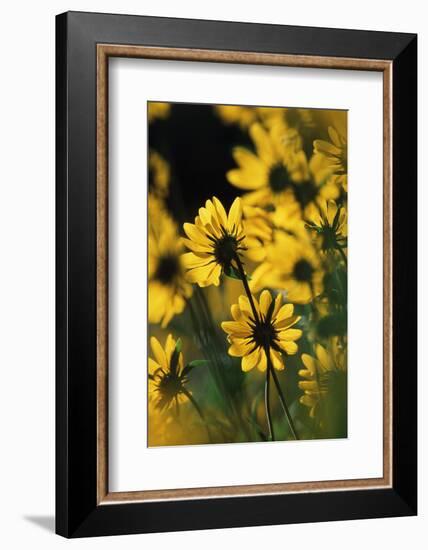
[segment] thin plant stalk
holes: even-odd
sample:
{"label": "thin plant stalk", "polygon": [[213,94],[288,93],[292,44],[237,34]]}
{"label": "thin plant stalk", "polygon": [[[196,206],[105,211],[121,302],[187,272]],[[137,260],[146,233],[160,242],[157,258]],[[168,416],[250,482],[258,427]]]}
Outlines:
{"label": "thin plant stalk", "polygon": [[299,440],[300,439],[297,432],[290,412],[285,400],[279,381],[274,369],[271,364],[270,356],[268,356],[268,370],[270,367],[272,375],[278,394],[282,408],[286,417],[292,434],[295,440]]}
{"label": "thin plant stalk", "polygon": [[270,376],[271,374],[269,366],[266,371],[265,392],[265,403],[266,417],[268,429],[271,441],[275,441],[274,429],[271,415],[270,400]]}
{"label": "thin plant stalk", "polygon": [[240,258],[238,253],[235,253],[235,258],[244,288],[249,300],[252,311],[254,316],[255,322],[259,322],[259,318],[255,306],[252,294],[249,287],[247,279],[242,262]]}
{"label": "thin plant stalk", "polygon": [[201,419],[206,429],[208,437],[210,443],[213,443],[212,435],[207,422],[203,413],[200,407],[195,399],[189,391],[185,388],[184,389],[183,387],[182,392],[189,400],[197,412]]}
{"label": "thin plant stalk", "polygon": [[[210,360],[211,372],[216,384],[218,391],[222,398],[225,405],[229,411],[229,417],[233,424],[244,432],[247,438],[251,438],[247,426],[239,412],[233,399],[228,390],[222,375],[222,366],[218,359],[216,349],[217,347],[214,343],[214,349],[212,349],[211,342],[211,338],[204,338],[201,334],[201,329],[197,321],[198,316],[190,300],[188,300],[193,324],[196,332],[204,348],[208,359]],[[198,307],[199,312],[203,322],[207,324],[214,341],[221,344],[217,337],[216,328],[212,320],[209,309],[204,296],[200,289],[196,289],[195,294],[196,299],[195,303]]]}

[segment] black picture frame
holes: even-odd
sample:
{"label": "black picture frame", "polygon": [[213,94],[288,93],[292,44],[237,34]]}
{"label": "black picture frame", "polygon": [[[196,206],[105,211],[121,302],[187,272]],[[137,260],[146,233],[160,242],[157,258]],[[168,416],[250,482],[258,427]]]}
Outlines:
{"label": "black picture frame", "polygon": [[[341,520],[415,515],[417,511],[417,269],[417,105],[417,35],[410,34],[286,26],[69,12],[56,18],[56,383],[56,533],[66,537],[77,537]],[[96,311],[96,173],[97,169],[96,116],[96,47],[99,43],[178,48],[269,53],[391,61],[393,98],[392,121],[392,179],[393,183],[392,266],[393,273],[392,324],[393,481],[391,488],[331,491],[168,501],[97,504],[97,438]]]}

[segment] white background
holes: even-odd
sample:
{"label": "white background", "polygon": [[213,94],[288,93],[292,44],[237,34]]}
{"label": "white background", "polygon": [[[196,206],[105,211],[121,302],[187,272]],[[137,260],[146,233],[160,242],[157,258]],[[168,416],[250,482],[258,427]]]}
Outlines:
{"label": "white background", "polygon": [[[382,333],[383,319],[382,269],[383,209],[382,204],[383,162],[383,82],[381,73],[371,72],[272,67],[253,67],[222,64],[162,61],[134,59],[114,59],[110,62],[109,163],[109,237],[110,328],[109,333],[109,470],[111,491],[161,489],[382,477],[383,449],[382,415]],[[349,205],[349,331],[348,439],[225,445],[178,446],[171,448],[146,448],[147,409],[146,404],[146,326],[141,312],[146,312],[146,220],[142,213],[146,211],[146,149],[146,99],[164,101],[222,103],[236,103],[348,109]],[[171,464],[192,464],[192,468],[170,469]],[[269,468],[254,468],[255,464],[269,464]],[[215,464],[216,468],[207,468],[206,464]]]}
{"label": "white background", "polygon": [[[380,541],[386,549],[400,550],[412,543],[423,548],[428,527],[426,500],[428,488],[424,469],[420,473],[420,517],[412,518],[253,528],[84,540],[68,542],[53,535],[54,487],[54,111],[54,15],[67,9],[252,21],[257,22],[386,30],[420,33],[420,98],[426,79],[426,36],[428,24],[422,1],[409,0],[405,3],[384,0],[374,3],[331,1],[327,4],[312,0],[302,3],[280,3],[274,0],[252,3],[246,0],[208,2],[192,1],[103,1],[78,2],[74,0],[50,2],[10,2],[3,6],[0,22],[0,37],[2,48],[0,103],[0,186],[0,243],[1,251],[0,290],[0,363],[2,371],[0,390],[1,451],[0,456],[0,545],[6,549],[37,548],[49,549],[70,546],[77,548],[136,548],[140,547],[187,549],[244,546],[248,549],[258,549],[262,546],[343,549],[359,549],[363,546],[372,547]],[[422,184],[426,175],[423,153],[426,149],[426,107],[421,100],[419,113],[420,127],[420,183],[419,212],[425,212],[428,206]],[[421,367],[419,383],[420,405],[420,464],[426,463],[426,408],[427,376]],[[419,296],[420,326],[420,364],[426,363],[422,312],[428,308],[422,288]],[[425,225],[420,215],[421,236],[418,249],[426,248]],[[420,261],[420,281],[426,276],[426,269]]]}

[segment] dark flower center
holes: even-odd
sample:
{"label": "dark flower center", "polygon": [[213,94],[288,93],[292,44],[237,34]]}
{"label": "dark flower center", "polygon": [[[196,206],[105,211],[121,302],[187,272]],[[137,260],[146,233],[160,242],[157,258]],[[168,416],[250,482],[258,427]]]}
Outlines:
{"label": "dark flower center", "polygon": [[214,245],[214,255],[217,263],[224,267],[229,267],[237,252],[239,247],[237,239],[233,235],[225,234],[224,236],[217,240]]}
{"label": "dark flower center", "polygon": [[322,238],[322,242],[321,246],[323,250],[329,250],[336,247],[336,234],[335,229],[327,225],[322,227],[321,232]]}
{"label": "dark flower center", "polygon": [[270,320],[262,320],[255,324],[253,331],[253,340],[257,346],[264,347],[272,347],[272,343],[273,344],[277,334]]}
{"label": "dark flower center", "polygon": [[165,397],[172,398],[180,392],[181,386],[181,381],[179,377],[170,374],[166,374],[162,379],[159,384],[159,390],[161,394]]}
{"label": "dark flower center", "polygon": [[313,269],[310,263],[306,259],[301,259],[295,264],[293,272],[294,277],[297,281],[310,283],[312,279]]}
{"label": "dark flower center", "polygon": [[157,390],[159,394],[159,399],[157,405],[161,410],[167,407],[174,398],[181,392],[182,388],[182,382],[180,378],[176,375],[166,374],[161,379],[158,384]]}
{"label": "dark flower center", "polygon": [[296,198],[299,203],[302,210],[308,205],[315,200],[318,194],[319,189],[312,180],[308,180],[294,185],[294,193]]}
{"label": "dark flower center", "polygon": [[171,255],[166,255],[160,258],[158,266],[155,274],[155,278],[162,283],[167,285],[172,283],[180,271],[180,266],[178,257],[174,255],[170,254]]}
{"label": "dark flower center", "polygon": [[274,193],[281,193],[286,189],[292,187],[292,181],[289,173],[287,169],[283,164],[280,163],[273,166],[270,171],[269,176],[269,185]]}

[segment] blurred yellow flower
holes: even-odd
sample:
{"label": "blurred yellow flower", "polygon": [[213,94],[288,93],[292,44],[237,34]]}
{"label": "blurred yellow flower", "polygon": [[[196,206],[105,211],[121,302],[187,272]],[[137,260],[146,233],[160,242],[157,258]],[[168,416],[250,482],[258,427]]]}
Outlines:
{"label": "blurred yellow flower", "polygon": [[325,200],[336,199],[340,196],[340,188],[331,174],[331,167],[327,159],[323,156],[319,154],[313,154],[308,163],[308,177],[305,179],[296,183],[293,188],[295,200],[300,208],[302,217],[306,217],[311,216],[313,212],[317,209],[320,202]]}
{"label": "blurred yellow flower", "polygon": [[169,116],[171,109],[171,104],[163,102],[148,102],[148,117],[149,123],[157,119],[165,119]]}
{"label": "blurred yellow flower", "polygon": [[[186,301],[192,294],[192,287],[186,279],[184,266],[181,257],[183,250],[183,245],[178,234],[176,225],[166,213],[160,210],[157,214],[155,225],[156,231],[151,225],[149,229],[148,242],[148,309],[149,323],[161,323],[161,327],[166,327],[174,315],[181,313],[185,309]],[[153,221],[153,211],[148,215]]]}
{"label": "blurred yellow flower", "polygon": [[342,249],[346,247],[347,237],[347,212],[346,208],[340,206],[333,200],[319,202],[319,208],[313,210],[306,220],[306,227],[313,232],[316,239],[319,243],[321,251],[325,252],[333,250]]}
{"label": "blurred yellow flower", "polygon": [[339,384],[343,385],[346,380],[344,376],[346,372],[346,353],[344,347],[339,342],[339,338],[333,338],[327,349],[320,344],[315,344],[315,358],[308,354],[302,354],[301,358],[305,369],[299,370],[299,376],[303,378],[298,384],[300,389],[304,391],[304,395],[300,397],[300,402],[309,408],[311,418],[316,415],[318,406],[322,398],[327,396],[330,391],[334,391]]}
{"label": "blurred yellow flower", "polygon": [[315,125],[312,114],[311,109],[293,108],[263,108],[259,110],[261,117],[265,124],[269,129],[272,136],[286,147],[290,147],[295,151],[301,150],[303,146],[303,136],[313,129]]}
{"label": "blurred yellow flower", "polygon": [[247,129],[251,124],[257,120],[257,112],[255,108],[251,107],[231,105],[215,105],[214,107],[215,111],[224,123],[228,125],[233,124],[237,124],[243,129]]}
{"label": "blurred yellow flower", "polygon": [[298,202],[294,200],[291,200],[276,207],[274,211],[270,215],[273,225],[275,229],[280,229],[291,235],[298,236],[306,235],[305,223],[302,217],[302,212]]}
{"label": "blurred yellow flower", "polygon": [[170,173],[169,163],[156,151],[152,150],[149,153],[149,171],[148,186],[150,194],[151,194],[161,199],[167,198],[169,193]]}
{"label": "blurred yellow flower", "polygon": [[287,300],[301,304],[309,303],[322,292],[322,284],[323,274],[319,258],[309,239],[297,238],[280,231],[275,231],[274,241],[268,248],[266,260],[256,268],[252,275],[250,285],[251,291],[257,291],[263,288],[281,289],[286,291]]}
{"label": "blurred yellow flower", "polygon": [[336,177],[337,183],[343,186],[346,192],[347,190],[347,176],[348,166],[347,145],[347,141],[346,137],[337,131],[334,127],[330,126],[328,130],[330,141],[321,140],[319,139],[314,141],[314,152],[322,155],[327,159],[329,168]]}
{"label": "blurred yellow flower", "polygon": [[213,196],[212,200],[207,200],[205,206],[200,208],[194,224],[186,223],[182,226],[188,238],[183,239],[183,243],[191,252],[182,255],[183,265],[188,269],[187,278],[190,282],[197,283],[201,288],[213,284],[218,286],[220,282],[220,275],[234,267],[232,264],[240,253],[246,247],[242,221],[242,207],[240,198],[236,198],[227,214],[222,204],[217,198]]}
{"label": "blurred yellow flower", "polygon": [[249,298],[241,295],[237,304],[232,304],[231,311],[233,321],[222,322],[221,327],[228,335],[228,339],[230,343],[229,354],[236,357],[242,357],[241,366],[244,373],[256,367],[261,371],[266,371],[268,358],[267,353],[269,353],[271,364],[277,370],[284,370],[283,355],[293,355],[297,353],[298,347],[295,341],[301,337],[302,333],[300,329],[291,328],[301,319],[293,314],[295,307],[291,304],[282,305],[282,297],[279,293],[274,301],[270,292],[266,290],[261,293],[259,303],[253,295],[253,302],[257,315],[256,319]]}
{"label": "blurred yellow flower", "polygon": [[149,339],[154,359],[149,356],[148,363],[149,391],[149,399],[153,399],[156,407],[162,410],[168,409],[175,404],[178,405],[189,399],[189,391],[184,387],[187,382],[187,377],[184,368],[183,355],[181,351],[181,342],[178,338],[177,342],[170,333],[168,335],[163,348],[157,338],[153,336]]}
{"label": "blurred yellow flower", "polygon": [[285,150],[282,144],[272,140],[267,130],[258,123],[254,123],[250,128],[249,132],[255,146],[256,153],[242,147],[236,147],[232,153],[239,168],[230,170],[226,175],[229,182],[236,187],[250,192],[243,196],[243,201],[247,204],[260,206],[277,205],[291,199],[293,192],[293,184],[304,181],[309,178],[309,172],[307,160],[303,151],[293,152]]}
{"label": "blurred yellow flower", "polygon": [[273,224],[270,213],[263,208],[247,205],[243,205],[243,226],[246,239],[247,250],[245,251],[245,255],[251,260],[257,262],[262,261],[266,255],[266,245],[272,241],[273,233]]}

